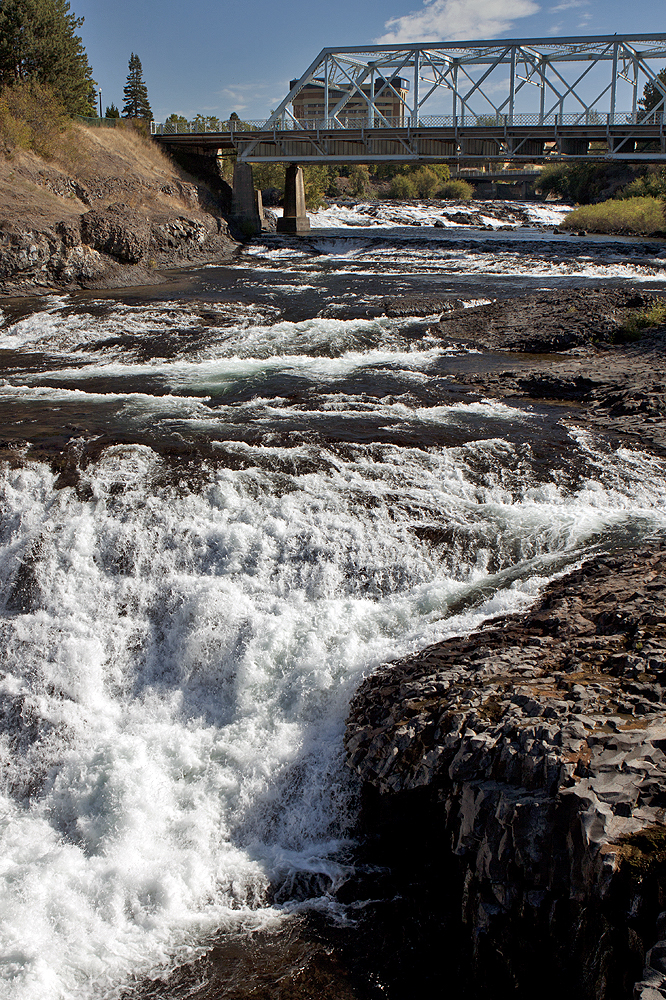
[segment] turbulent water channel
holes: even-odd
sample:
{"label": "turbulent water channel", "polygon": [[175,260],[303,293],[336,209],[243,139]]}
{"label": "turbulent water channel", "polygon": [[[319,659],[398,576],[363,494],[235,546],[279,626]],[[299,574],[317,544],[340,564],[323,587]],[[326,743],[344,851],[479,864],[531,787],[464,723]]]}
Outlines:
{"label": "turbulent water channel", "polygon": [[[196,995],[169,991],[169,971],[231,941],[250,952],[312,913],[332,927],[353,928],[370,903],[354,896],[359,790],[343,761],[342,738],[349,699],[362,678],[380,664],[533,601],[545,584],[594,549],[619,546],[666,529],[666,462],[577,428],[562,407],[514,407],[460,393],[454,375],[492,363],[485,354],[445,348],[431,328],[437,317],[381,314],[385,297],[435,295],[472,303],[531,289],[626,283],[665,288],[661,243],[552,235],[561,212],[525,207],[520,218],[489,203],[474,229],[430,206],[332,208],[317,214],[308,238],[265,236],[242,249],[231,264],[176,276],[166,285],[124,293],[85,293],[3,303],[0,337],[3,462],[0,508],[0,758],[2,762],[0,844],[1,998],[16,1000],[136,997],[160,982],[159,996]],[[227,974],[218,966],[217,996],[243,996],[237,951]],[[375,972],[376,995],[399,997]]]}

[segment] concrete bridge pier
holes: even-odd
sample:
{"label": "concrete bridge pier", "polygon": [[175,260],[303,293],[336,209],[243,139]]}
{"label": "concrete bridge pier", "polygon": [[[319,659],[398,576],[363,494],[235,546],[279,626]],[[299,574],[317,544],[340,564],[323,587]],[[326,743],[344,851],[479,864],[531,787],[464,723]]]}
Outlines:
{"label": "concrete bridge pier", "polygon": [[236,162],[234,166],[232,206],[232,217],[241,230],[246,235],[253,235],[261,232],[264,219],[261,192],[255,192],[251,164]]}
{"label": "concrete bridge pier", "polygon": [[304,233],[310,231],[310,225],[305,208],[305,198],[303,172],[301,165],[292,163],[287,166],[285,177],[285,191],[283,216],[277,220],[277,231],[288,233]]}

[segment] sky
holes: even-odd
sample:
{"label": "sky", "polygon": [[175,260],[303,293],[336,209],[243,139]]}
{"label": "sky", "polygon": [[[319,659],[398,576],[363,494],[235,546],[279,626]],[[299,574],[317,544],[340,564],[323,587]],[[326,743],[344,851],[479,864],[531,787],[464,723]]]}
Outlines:
{"label": "sky", "polygon": [[300,77],[322,48],[407,41],[442,41],[608,34],[643,34],[666,32],[666,0],[509,0],[292,0],[288,3],[272,0],[190,0],[186,3],[167,0],[70,0],[71,11],[86,19],[79,30],[102,95],[103,109],[112,102],[121,109],[130,54],[139,55],[155,120],[160,122],[173,112],[192,119],[197,113],[226,118],[234,111],[247,120],[264,120],[289,92],[289,80]]}

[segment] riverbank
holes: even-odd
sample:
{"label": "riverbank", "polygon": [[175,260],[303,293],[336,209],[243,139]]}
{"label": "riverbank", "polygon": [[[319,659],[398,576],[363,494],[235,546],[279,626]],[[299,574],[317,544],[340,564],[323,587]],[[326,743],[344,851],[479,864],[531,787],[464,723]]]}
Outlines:
{"label": "riverbank", "polygon": [[0,159],[0,295],[20,295],[83,289],[121,288],[162,282],[162,269],[227,260],[238,245],[230,233],[225,217],[224,182],[214,185],[186,174],[150,141],[130,128],[93,129],[72,123],[68,142],[59,158],[45,160],[33,152],[17,149]]}
{"label": "riverbank", "polygon": [[[663,700],[666,671],[666,544],[657,536],[650,546],[628,544],[587,556],[581,568],[550,584],[536,606],[525,614],[500,618],[467,637],[447,640],[384,668],[364,681],[352,704],[345,737],[350,764],[364,782],[368,822],[394,855],[418,850],[419,841],[440,844],[452,882],[464,888],[454,902],[467,944],[467,996],[493,994],[561,996],[563,989],[594,1000],[666,996],[663,911],[666,898],[666,835],[665,831],[666,733]],[[457,384],[513,407],[533,403],[563,405],[569,425],[605,434],[611,446],[666,454],[666,328],[647,330],[637,342],[622,343],[628,315],[662,300],[640,290],[552,291],[444,314],[432,331],[451,346],[474,345],[481,351],[502,352],[517,363],[456,378]],[[442,919],[424,911],[422,921]],[[422,899],[432,899],[425,884]]]}
{"label": "riverbank", "polygon": [[593,428],[617,436],[618,443],[648,449],[659,455],[666,454],[666,380],[663,373],[666,350],[666,327],[656,327],[635,335],[627,329],[631,319],[666,299],[638,288],[550,291],[443,314],[433,332],[451,346],[474,345],[477,349],[531,357],[521,361],[517,369],[471,374],[460,379],[462,384],[513,405],[538,400],[572,404],[579,410],[570,417],[584,428]]}

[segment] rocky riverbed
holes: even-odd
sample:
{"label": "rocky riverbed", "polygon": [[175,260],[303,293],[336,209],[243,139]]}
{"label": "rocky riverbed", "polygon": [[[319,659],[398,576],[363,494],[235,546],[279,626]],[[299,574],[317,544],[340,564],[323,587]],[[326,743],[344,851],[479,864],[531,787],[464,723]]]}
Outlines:
{"label": "rocky riverbed", "polygon": [[473,345],[480,350],[531,356],[511,368],[464,376],[460,381],[494,397],[515,400],[548,400],[572,404],[580,410],[578,418],[584,426],[601,428],[660,454],[666,453],[666,328],[646,328],[637,340],[628,339],[625,326],[631,315],[666,301],[663,297],[635,289],[549,291],[443,314],[434,332],[452,345]]}
{"label": "rocky riverbed", "polygon": [[[433,841],[456,862],[456,877],[464,888],[456,902],[472,951],[467,987],[471,996],[504,994],[560,996],[565,988],[578,997],[655,999],[666,994],[666,782],[666,543],[658,536],[651,545],[627,545],[589,557],[577,570],[551,584],[529,613],[497,619],[472,635],[448,640],[389,665],[365,680],[352,704],[345,737],[349,763],[365,784],[371,828],[380,831],[398,853],[404,848],[406,814]],[[650,329],[636,342],[622,343],[628,311],[655,305],[655,298],[637,290],[553,291],[443,314],[434,331],[452,345],[466,343],[513,358],[505,369],[456,376],[456,382],[506,402],[551,401],[569,407],[568,418],[584,428],[604,429],[621,446],[647,448],[663,455],[666,445],[665,329]]]}
{"label": "rocky riverbed", "polygon": [[[662,331],[627,342],[627,321],[665,293],[663,242],[563,237],[538,205],[510,225],[506,206],[483,205],[484,230],[451,218],[444,205],[383,205],[378,213],[333,206],[315,216],[308,239],[263,234],[214,265],[177,273],[156,288],[58,291],[3,301],[0,332],[3,371],[0,732],[2,739],[0,922],[13,962],[0,977],[1,997],[173,997],[401,1000],[450,992],[470,1000],[511,994],[613,999],[660,988],[662,877],[661,597],[666,523],[666,465],[662,451]],[[143,222],[123,175],[81,178],[72,199],[44,191],[18,227],[41,232],[63,221],[126,274],[152,260],[160,218],[197,218],[162,161],[145,164]]]}

